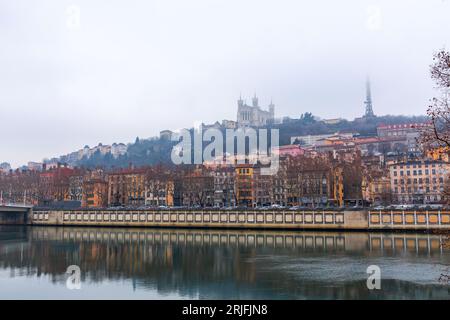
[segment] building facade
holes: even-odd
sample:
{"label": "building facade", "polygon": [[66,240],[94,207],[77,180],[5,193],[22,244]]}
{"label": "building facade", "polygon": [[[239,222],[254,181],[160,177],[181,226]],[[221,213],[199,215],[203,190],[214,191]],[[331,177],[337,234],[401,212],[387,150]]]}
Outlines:
{"label": "building facade", "polygon": [[107,206],[108,192],[108,184],[105,180],[101,179],[90,179],[83,182],[82,207],[89,208],[101,208]]}
{"label": "building facade", "polygon": [[159,178],[148,178],[145,182],[145,206],[174,206],[174,182],[171,180]]}
{"label": "building facade", "polygon": [[237,206],[254,207],[256,202],[255,189],[255,171],[254,165],[248,164],[241,164],[235,166],[235,182],[236,202]]}
{"label": "building facade", "polygon": [[385,125],[381,125],[377,127],[377,134],[379,137],[392,136],[406,136],[409,134],[413,133],[417,133],[426,128],[430,126],[429,124],[425,123],[410,123],[406,124],[401,124]]}
{"label": "building facade", "polygon": [[129,205],[136,206],[140,206],[145,205],[145,187],[146,175],[144,169],[126,169],[110,173],[108,176],[108,206],[125,206]]}
{"label": "building facade", "polygon": [[235,170],[230,165],[225,167],[216,167],[213,172],[214,178],[214,207],[231,207],[236,206],[235,181]]}
{"label": "building facade", "polygon": [[259,104],[258,99],[255,95],[252,99],[252,105],[247,105],[240,97],[238,101],[237,120],[237,125],[240,127],[259,127],[267,125],[274,122],[275,105],[271,102],[268,108],[268,111],[262,110]]}
{"label": "building facade", "polygon": [[448,182],[448,176],[450,167],[449,163],[443,161],[427,160],[412,160],[403,162],[388,164],[391,188],[393,195],[393,201],[402,204],[418,204],[441,203],[444,201],[442,194],[444,191]]}

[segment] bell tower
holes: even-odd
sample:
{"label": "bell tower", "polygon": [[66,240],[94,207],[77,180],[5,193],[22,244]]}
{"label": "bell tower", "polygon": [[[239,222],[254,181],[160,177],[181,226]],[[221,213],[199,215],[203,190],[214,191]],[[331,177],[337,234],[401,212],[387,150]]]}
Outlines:
{"label": "bell tower", "polygon": [[258,107],[258,97],[257,99],[256,92],[254,96],[252,99],[252,106],[254,107]]}
{"label": "bell tower", "polygon": [[270,122],[273,122],[275,117],[274,116],[275,105],[273,104],[272,99],[269,105]]}
{"label": "bell tower", "polygon": [[238,105],[238,107],[242,107],[244,103],[241,94],[238,100],[237,99]]}

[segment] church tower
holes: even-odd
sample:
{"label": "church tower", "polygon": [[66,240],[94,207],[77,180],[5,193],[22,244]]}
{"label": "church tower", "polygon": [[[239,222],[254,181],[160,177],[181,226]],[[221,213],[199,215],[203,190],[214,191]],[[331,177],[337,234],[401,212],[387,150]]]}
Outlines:
{"label": "church tower", "polygon": [[242,107],[244,104],[244,102],[241,95],[240,96],[237,102],[238,102],[238,107]]}
{"label": "church tower", "polygon": [[244,102],[241,95],[237,101],[238,106],[237,113],[237,122],[239,122],[243,120],[244,119],[243,110]]}
{"label": "church tower", "polygon": [[256,92],[254,96],[252,99],[252,106],[254,107],[258,107],[258,97],[257,99]]}
{"label": "church tower", "polygon": [[274,123],[272,122],[274,122],[274,117],[275,119],[274,114],[275,106],[272,101],[272,99],[269,105],[270,122]]}

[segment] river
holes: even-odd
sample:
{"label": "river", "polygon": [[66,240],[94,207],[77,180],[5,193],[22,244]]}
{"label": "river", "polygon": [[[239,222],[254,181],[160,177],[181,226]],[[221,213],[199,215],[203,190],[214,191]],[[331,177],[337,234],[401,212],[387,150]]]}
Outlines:
{"label": "river", "polygon": [[[440,276],[450,274],[450,250],[442,246],[446,236],[433,234],[342,232],[220,230],[150,229],[0,226],[0,299],[450,299],[450,286]],[[381,289],[369,290],[366,283],[368,277],[367,268],[374,265],[379,267]],[[67,285],[69,274],[65,272],[71,264],[79,267],[81,278],[79,289]]]}

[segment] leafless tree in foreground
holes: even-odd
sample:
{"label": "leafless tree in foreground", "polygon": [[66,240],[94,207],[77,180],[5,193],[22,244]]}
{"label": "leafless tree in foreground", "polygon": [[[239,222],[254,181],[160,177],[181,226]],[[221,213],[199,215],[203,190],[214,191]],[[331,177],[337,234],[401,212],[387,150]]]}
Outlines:
{"label": "leafless tree in foreground", "polygon": [[432,99],[427,111],[427,114],[431,122],[431,126],[425,129],[421,137],[421,141],[425,146],[432,147],[450,148],[450,108],[449,104],[450,82],[450,53],[445,51],[441,51],[436,53],[433,59],[433,63],[430,68],[431,76],[437,86],[437,88],[441,93],[441,97],[435,97]]}
{"label": "leafless tree in foreground", "polygon": [[[441,95],[440,97],[434,97],[431,101],[431,103],[428,108],[427,113],[431,123],[430,127],[426,127],[422,133],[420,141],[425,149],[436,149],[440,152],[450,152],[450,107],[449,103],[450,93],[450,53],[446,51],[442,50],[434,54],[433,63],[430,68],[431,77],[434,81]],[[450,185],[448,184],[449,178],[443,192],[443,198],[449,202],[450,198]]]}
{"label": "leafless tree in foreground", "polygon": [[[425,149],[431,148],[440,149],[444,152],[450,152],[450,108],[449,104],[450,84],[450,53],[442,49],[434,55],[433,62],[430,68],[431,77],[436,84],[441,96],[433,98],[428,108],[427,113],[431,123],[431,126],[427,128],[422,132],[421,141]],[[443,239],[441,245],[444,248],[450,248],[450,236],[448,232],[443,235]],[[450,276],[447,269],[446,272],[441,274],[439,278],[440,282],[449,283]],[[444,188],[443,196],[448,200],[450,193],[450,186],[447,184]]]}

